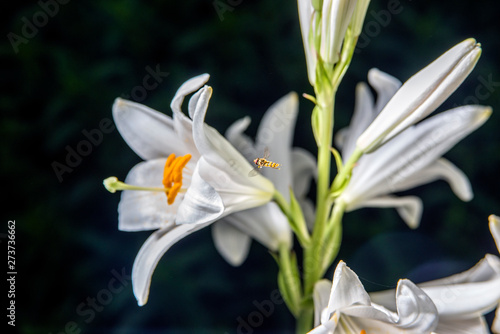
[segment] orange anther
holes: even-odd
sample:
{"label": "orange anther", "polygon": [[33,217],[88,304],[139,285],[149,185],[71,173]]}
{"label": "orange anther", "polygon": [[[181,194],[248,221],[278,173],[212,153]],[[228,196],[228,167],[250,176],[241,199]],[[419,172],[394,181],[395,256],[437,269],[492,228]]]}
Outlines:
{"label": "orange anther", "polygon": [[182,173],[183,169],[187,164],[191,158],[190,154],[176,158],[175,154],[170,154],[166,161],[163,174],[163,178],[162,182],[166,190],[167,194],[167,200],[169,205],[173,203],[177,194],[181,190],[182,182]]}
{"label": "orange anther", "polygon": [[167,202],[170,206],[174,202],[177,195],[181,188],[182,184],[176,183],[178,184],[174,184],[167,193]]}

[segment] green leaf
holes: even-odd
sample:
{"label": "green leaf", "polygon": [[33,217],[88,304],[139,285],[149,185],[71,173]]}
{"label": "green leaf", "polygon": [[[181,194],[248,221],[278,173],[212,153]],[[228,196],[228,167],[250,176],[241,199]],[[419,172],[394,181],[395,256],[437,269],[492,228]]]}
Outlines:
{"label": "green leaf", "polygon": [[340,153],[335,148],[331,147],[330,148],[330,149],[335,159],[337,170],[337,171],[339,174],[343,167],[343,162]]}
{"label": "green leaf", "polygon": [[302,247],[307,248],[310,243],[310,236],[308,231],[306,222],[303,214],[302,209],[299,203],[294,195],[292,188],[290,188],[290,213],[291,219],[290,224],[292,229],[297,236]]}
{"label": "green leaf", "polygon": [[323,0],[312,0],[312,4],[313,8],[317,11],[321,11],[322,9],[323,4]]}
{"label": "green leaf", "polygon": [[335,259],[339,251],[341,245],[342,237],[342,224],[340,221],[329,226],[324,241],[327,247],[323,258],[322,269],[324,272],[328,269]]}
{"label": "green leaf", "polygon": [[319,147],[321,142],[320,123],[319,114],[320,110],[319,110],[318,106],[315,106],[312,112],[311,117],[311,122],[313,133],[317,146]]}
{"label": "green leaf", "polygon": [[278,286],[284,301],[291,312],[295,317],[299,316],[301,309],[301,301],[302,297],[301,290],[301,286],[296,257],[294,253],[291,254],[287,249],[280,249],[280,261],[279,265],[280,267],[278,275]]}

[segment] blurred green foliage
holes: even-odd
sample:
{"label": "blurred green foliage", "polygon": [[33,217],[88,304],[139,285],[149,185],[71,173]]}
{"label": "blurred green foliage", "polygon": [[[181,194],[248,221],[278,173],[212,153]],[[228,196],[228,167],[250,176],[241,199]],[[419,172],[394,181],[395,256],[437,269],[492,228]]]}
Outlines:
{"label": "blurred green foliage", "polygon": [[[205,72],[211,73],[210,85],[215,88],[206,121],[222,132],[234,121],[248,114],[255,120],[248,132],[252,135],[266,108],[289,91],[313,93],[307,79],[295,1],[282,0],[226,2],[236,4],[220,18],[211,1],[185,1],[91,0],[83,2],[71,1],[64,5],[15,51],[7,36],[10,32],[22,37],[26,20],[42,19],[40,2],[11,3],[12,8],[3,11],[0,53],[2,64],[0,103],[2,112],[0,153],[2,178],[7,199],[2,210],[2,223],[15,218],[17,227],[17,327],[21,333],[57,333],[81,329],[81,333],[236,333],[239,317],[246,319],[256,308],[252,301],[265,301],[276,288],[276,265],[263,247],[254,242],[249,259],[239,269],[228,266],[215,251],[208,228],[175,245],[160,262],[153,279],[149,304],[139,309],[128,284],[91,318],[87,300],[104,294],[115,271],[130,273],[133,259],[149,232],[127,233],[117,231],[117,205],[120,197],[104,191],[101,181],[111,174],[123,179],[131,167],[140,161],[115,131],[103,135],[102,143],[92,147],[92,152],[59,181],[52,167],[54,161],[65,163],[68,147],[75,149],[84,138],[82,131],[96,129],[102,120],[111,117],[111,106],[115,97],[131,95],[135,86],[141,86],[148,65],[170,74],[140,102],[170,114],[169,103],[180,83],[193,76]],[[431,278],[469,268],[487,252],[497,252],[487,227],[487,215],[499,212],[500,115],[496,111],[488,122],[446,155],[469,176],[476,196],[473,201],[463,204],[442,181],[410,191],[424,199],[424,213],[420,229],[410,232],[393,210],[361,210],[345,215],[343,246],[340,255],[370,289],[393,287],[399,277]],[[366,80],[367,70],[374,66],[404,80],[459,41],[472,36],[483,44],[483,55],[475,71],[439,110],[469,102],[484,79],[494,81],[490,95],[478,102],[498,108],[500,96],[498,1],[400,1],[401,12],[383,23],[377,20],[388,2],[373,0],[366,20],[381,28],[356,55],[337,98],[336,130],[348,124],[352,112],[355,83]],[[293,319],[282,303],[254,333],[293,331]],[[316,152],[308,118],[312,104],[301,98],[301,110],[296,131],[295,144]]]}

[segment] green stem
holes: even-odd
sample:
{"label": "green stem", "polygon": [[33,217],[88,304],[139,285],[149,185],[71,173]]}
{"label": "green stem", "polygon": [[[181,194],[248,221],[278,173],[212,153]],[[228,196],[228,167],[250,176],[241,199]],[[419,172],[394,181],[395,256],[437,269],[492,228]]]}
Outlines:
{"label": "green stem", "polygon": [[297,317],[296,330],[296,334],[304,334],[312,330],[313,319],[314,315],[314,311],[312,307],[310,307],[302,310],[298,318]]}
{"label": "green stem", "polygon": [[[340,189],[333,186],[342,185],[349,179],[354,164],[363,153],[356,150],[354,155],[346,164],[332,184],[330,183],[331,163],[331,147],[333,134],[334,116],[334,103],[337,89],[351,62],[357,40],[350,28],[348,28],[344,40],[339,62],[332,68],[318,60],[317,66],[316,81],[314,87],[316,95],[316,110],[313,111],[314,118],[313,128],[318,146],[317,172],[318,170],[316,205],[316,217],[310,245],[304,249],[304,265],[303,300],[311,300],[315,283],[320,280],[338,252],[341,240],[342,229],[341,222],[345,207],[345,203],[337,203],[331,215],[332,202],[330,195],[332,189]],[[309,308],[303,305],[297,326],[297,333],[307,332],[312,324],[312,304]],[[317,118],[314,112],[318,113]]]}
{"label": "green stem", "polygon": [[327,200],[329,192],[330,180],[331,158],[331,153],[330,149],[333,133],[333,115],[334,99],[332,95],[322,92],[318,92],[318,105],[321,118],[320,126],[321,140],[318,150],[318,164],[317,199],[316,216],[312,238],[311,247],[305,249],[304,268],[305,266],[304,279],[305,295],[312,294],[312,292],[315,282],[321,278],[320,268],[321,258],[321,247],[328,217],[331,207],[331,203]]}

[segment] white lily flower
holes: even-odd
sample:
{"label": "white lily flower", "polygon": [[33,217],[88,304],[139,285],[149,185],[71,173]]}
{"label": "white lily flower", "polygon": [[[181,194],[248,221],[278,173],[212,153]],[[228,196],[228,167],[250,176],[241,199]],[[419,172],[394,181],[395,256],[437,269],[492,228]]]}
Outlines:
{"label": "white lily flower", "polygon": [[[322,0],[321,9],[315,9],[312,4],[311,0],[298,0],[299,17],[307,65],[309,81],[314,87],[315,81],[317,60],[319,56],[325,63],[332,65],[338,62],[341,48],[344,38],[355,8],[357,0]],[[315,22],[318,18],[320,21],[317,26]],[[360,15],[355,16],[359,19]],[[365,12],[367,6],[364,6]]]}
{"label": "white lily flower", "polygon": [[[435,331],[441,334],[474,333],[489,333],[488,327],[483,316],[497,307],[497,315],[492,328],[493,333],[499,333],[498,307],[500,300],[500,258],[488,253],[479,263],[472,268],[460,274],[419,284],[418,285],[432,300],[436,306],[439,316],[439,323]],[[369,294],[372,300],[394,311],[395,305],[391,299],[394,291],[389,290]],[[490,220],[490,230],[500,251],[500,222],[498,217],[491,215]]]}
{"label": "white lily flower", "polygon": [[123,184],[115,178],[109,178],[104,182],[109,191],[123,190],[118,209],[119,217],[119,229],[123,231],[136,231],[158,229],[144,243],[135,259],[132,271],[133,291],[140,307],[147,302],[152,274],[159,260],[170,247],[179,240],[206,225],[188,226],[175,226],[176,215],[185,192],[181,188],[175,197],[167,201],[166,185],[162,182],[165,174],[167,157],[178,155],[191,156],[184,168],[176,168],[181,177],[181,186],[188,189],[191,184],[191,175],[200,156],[193,139],[191,121],[182,112],[180,108],[185,96],[198,90],[209,78],[207,73],[186,81],[178,90],[172,102],[173,118],[140,104],[117,98],[113,107],[113,116],[118,130],[127,143],[144,161],[135,166],[129,173]]}
{"label": "white lily flower", "polygon": [[[144,161],[135,166],[126,177],[125,183],[142,187],[156,188],[160,189],[165,187],[162,183],[166,160],[172,154],[179,156],[192,155],[182,172],[183,180],[183,187],[188,188],[191,182],[190,176],[199,158],[199,153],[194,143],[191,126],[191,121],[180,111],[180,106],[185,96],[198,90],[209,78],[209,74],[203,74],[187,81],[179,88],[172,102],[173,118],[138,103],[117,98],[113,106],[113,117],[118,130],[126,142]],[[165,191],[145,191],[123,190],[118,208],[119,218],[119,229],[123,231],[134,231],[149,230],[174,226],[175,219],[178,208],[184,196],[184,192],[179,192],[173,203],[168,204],[166,200]]]}
{"label": "white lily flower", "polygon": [[395,293],[391,298],[397,306],[397,312],[391,311],[373,302],[360,281],[357,275],[341,261],[335,271],[332,284],[326,280],[319,281],[315,286],[313,298],[315,311],[315,328],[308,333],[316,334],[387,333],[412,333],[417,334],[432,333],[438,321],[436,308],[428,296],[409,280],[400,280]]}
{"label": "white lily flower", "polygon": [[[347,203],[347,212],[362,207],[395,207],[410,228],[415,228],[419,225],[422,208],[421,200],[413,196],[399,197],[390,196],[391,193],[402,191],[440,179],[446,180],[459,198],[468,202],[473,196],[470,184],[466,176],[455,165],[440,157],[459,141],[484,123],[491,113],[491,107],[475,106],[464,106],[443,112],[407,129],[373,153],[363,155],[353,169],[351,180],[338,200]],[[369,71],[368,80],[376,91],[378,96],[375,104],[366,84],[359,84],[356,93],[356,108],[348,130],[341,130],[336,140],[338,145],[342,147],[342,155],[346,160],[354,151],[358,137],[372,122],[383,107],[401,85],[397,79],[375,69]]]}
{"label": "white lily flower", "polygon": [[[279,163],[284,167],[278,171],[264,168],[261,173],[274,183],[275,188],[287,198],[291,186],[295,195],[300,200],[306,201],[305,197],[312,177],[316,171],[315,160],[309,152],[298,148],[292,149],[293,134],[298,108],[298,99],[296,93],[290,93],[279,100],[268,109],[263,117],[258,129],[255,143],[243,133],[250,123],[250,118],[246,117],[234,123],[226,132],[226,137],[233,146],[240,151],[247,160],[251,161],[263,154],[264,150],[268,148],[271,155],[270,159]],[[232,265],[238,266],[245,260],[251,244],[251,238],[255,239],[272,251],[277,251],[280,244],[292,246],[292,232],[287,218],[275,203],[269,203],[265,205],[232,214],[215,223],[212,227],[214,241],[220,254]],[[307,203],[304,207],[311,208],[313,204]]]}
{"label": "white lily flower", "polygon": [[[159,260],[170,247],[184,237],[210,224],[225,213],[233,212],[264,204],[271,199],[274,189],[272,183],[261,176],[256,177],[251,183],[238,176],[237,170],[246,169],[245,179],[251,166],[224,138],[213,129],[203,124],[211,90],[208,86],[203,88],[190,98],[189,113],[194,122],[182,113],[181,106],[185,96],[196,91],[208,80],[209,76],[205,74],[189,80],[180,87],[171,104],[173,118],[134,102],[117,99],[113,108],[113,115],[118,129],[131,148],[146,161],[140,163],[131,170],[124,184],[113,177],[104,180],[105,187],[112,192],[123,190],[122,196],[119,206],[119,230],[129,231],[157,229],[147,240],[141,248],[134,262],[132,273],[133,290],[140,307],[147,302],[152,274]],[[209,184],[200,176],[211,172],[217,183]],[[200,133],[207,142],[200,142]],[[231,177],[220,180],[221,175]],[[196,224],[176,225],[187,222]],[[225,159],[230,154],[232,161]]]}
{"label": "white lily flower", "polygon": [[470,37],[449,50],[429,65],[413,76],[401,87],[371,124],[359,137],[357,141],[357,147],[364,153],[373,151],[410,126],[421,120],[431,113],[445,101],[458,87],[474,68],[481,54],[480,44]]}
{"label": "white lily flower", "polygon": [[197,99],[194,114],[189,113],[193,120],[193,136],[195,144],[201,156],[192,177],[192,183],[196,182],[197,187],[188,188],[178,211],[176,220],[176,224],[202,224],[219,219],[232,213],[260,206],[270,202],[274,194],[275,189],[271,181],[260,175],[249,177],[249,173],[253,170],[252,166],[218,131],[204,123],[205,117],[212,91],[211,87],[204,86],[193,98]]}

